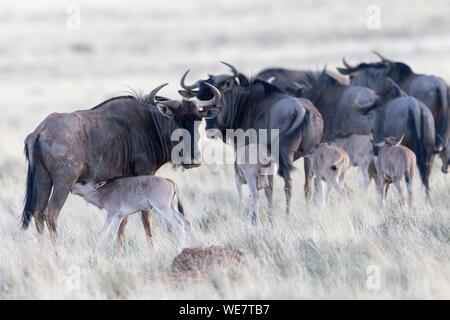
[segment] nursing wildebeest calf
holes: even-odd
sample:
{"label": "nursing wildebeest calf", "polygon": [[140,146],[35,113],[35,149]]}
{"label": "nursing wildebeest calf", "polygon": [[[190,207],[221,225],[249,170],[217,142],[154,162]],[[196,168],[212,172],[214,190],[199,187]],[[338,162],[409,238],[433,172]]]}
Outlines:
{"label": "nursing wildebeest calf", "polygon": [[[233,144],[235,149],[249,143],[265,143],[270,154],[276,158],[273,151],[276,146],[279,151],[278,162],[278,174],[283,177],[285,185],[286,205],[286,212],[289,213],[291,194],[291,172],[294,168],[292,164],[294,160],[311,151],[321,141],[323,126],[323,121],[320,114],[311,102],[305,99],[292,97],[275,86],[260,80],[250,80],[231,65],[226,64],[232,70],[232,75],[213,75],[203,81],[197,81],[194,85],[188,86],[184,83],[186,73],[182,79],[181,83],[185,90],[179,93],[186,96],[195,96],[201,100],[212,99],[213,93],[208,84],[212,84],[221,91],[220,111],[216,117],[207,120],[206,130],[217,129],[221,131],[226,143],[226,129],[247,131],[264,129],[269,131],[273,129],[279,130],[278,146],[272,145],[271,136],[265,142],[257,141],[244,142],[243,145],[238,146],[233,138]],[[310,194],[311,186],[310,170],[308,170],[305,186],[305,192]]]}
{"label": "nursing wildebeest calf", "polygon": [[107,237],[111,239],[108,245],[110,250],[114,243],[121,221],[129,215],[142,210],[150,208],[158,213],[163,219],[169,223],[170,230],[173,231],[178,238],[181,248],[186,247],[186,234],[195,246],[199,243],[190,223],[185,216],[184,210],[180,198],[180,194],[176,185],[172,180],[166,178],[154,176],[138,176],[136,177],[117,178],[110,181],[97,183],[91,180],[85,181],[83,180],[74,184],[72,189],[72,193],[81,196],[87,201],[100,209],[104,209],[107,213],[105,222],[100,232],[101,240]]}
{"label": "nursing wildebeest calf", "polygon": [[372,63],[361,63],[356,66],[349,65],[344,59],[343,61],[345,68],[337,68],[341,73],[350,76],[351,83],[357,85],[366,85],[371,79],[370,71],[377,70],[382,72],[384,76],[390,78],[399,85],[402,90],[424,103],[429,109],[433,115],[435,126],[435,136],[436,150],[445,154],[445,150],[450,140],[450,90],[448,85],[443,78],[432,75],[418,74],[414,72],[410,66],[402,62],[393,61],[385,58],[378,53],[374,52],[381,58],[381,61]]}
{"label": "nursing wildebeest calf", "polygon": [[[24,211],[22,215],[22,228],[26,229],[34,215],[38,232],[42,234],[46,222],[52,237],[56,238],[58,216],[74,183],[81,179],[88,179],[96,181],[106,181],[114,178],[141,175],[153,175],[162,165],[173,160],[177,160],[174,164],[189,168],[199,165],[195,161],[199,156],[196,140],[192,138],[198,129],[198,124],[202,117],[217,111],[216,102],[220,95],[217,89],[211,90],[215,95],[211,101],[198,102],[187,100],[178,101],[161,98],[155,99],[157,93],[165,84],[154,89],[147,97],[141,99],[131,96],[123,96],[110,99],[91,109],[61,114],[54,113],[47,117],[25,140],[25,151],[28,162],[28,170]],[[191,137],[184,137],[181,145],[171,139],[172,132],[180,128],[185,129]],[[141,215],[147,235],[151,239],[151,218],[149,210],[144,210]],[[122,238],[126,220],[125,218],[119,231],[119,238]],[[172,159],[173,152],[178,158]]]}

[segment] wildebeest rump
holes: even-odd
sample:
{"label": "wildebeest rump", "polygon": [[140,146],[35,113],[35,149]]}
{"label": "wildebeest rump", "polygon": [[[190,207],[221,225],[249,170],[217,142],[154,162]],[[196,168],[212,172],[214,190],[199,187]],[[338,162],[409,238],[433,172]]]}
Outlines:
{"label": "wildebeest rump", "polygon": [[450,138],[450,90],[448,85],[444,79],[433,75],[416,74],[410,66],[405,63],[389,60],[376,53],[381,59],[381,61],[372,63],[361,63],[356,66],[351,66],[343,59],[345,68],[337,68],[343,75],[350,75],[351,83],[357,85],[365,85],[370,81],[368,72],[371,70],[381,70],[385,76],[390,78],[399,85],[402,90],[421,101],[430,109],[435,121],[435,131],[436,137],[435,141],[437,150],[444,152]]}
{"label": "wildebeest rump", "polygon": [[323,139],[329,141],[341,137],[345,137],[354,134],[359,134],[364,135],[371,134],[371,121],[369,117],[361,111],[367,110],[373,107],[379,98],[374,91],[364,87],[345,85],[341,84],[335,79],[328,75],[325,70],[319,74],[311,72],[306,74],[306,79],[303,83],[297,90],[296,95],[310,100],[316,107],[322,115],[324,122],[324,126]]}
{"label": "wildebeest rump", "polygon": [[[195,121],[199,121],[202,117],[211,112],[214,101],[208,106],[206,101],[202,103],[203,110],[199,112],[195,101],[184,100],[180,101],[162,98],[155,101],[156,94],[165,84],[154,89],[144,101],[132,96],[123,96],[110,99],[91,109],[67,113],[51,113],[25,141],[25,151],[28,162],[28,170],[24,211],[22,215],[22,226],[25,230],[34,215],[38,232],[42,233],[46,221],[52,235],[56,236],[56,222],[60,211],[65,202],[73,184],[80,178],[98,181],[105,181],[118,177],[154,174],[163,165],[171,160],[171,151],[178,142],[171,141],[171,135],[174,130],[180,128],[188,130],[192,139],[197,128]],[[191,150],[181,155],[183,160],[181,165],[187,168],[197,166],[194,160],[198,157],[196,145],[197,141],[183,141],[186,150]],[[143,220],[147,235],[151,236],[149,211],[143,213]],[[126,221],[119,230],[122,234]]]}
{"label": "wildebeest rump", "polygon": [[392,137],[390,137],[379,143],[375,144],[375,148],[378,156],[376,161],[377,175],[377,186],[378,192],[384,204],[384,202],[388,192],[390,184],[394,183],[402,205],[404,202],[404,198],[401,185],[402,178],[404,178],[407,186],[409,206],[412,206],[413,198],[413,191],[412,187],[414,176],[414,168],[416,160],[415,154],[407,147],[400,145],[402,139],[399,141]]}
{"label": "wildebeest rump", "polygon": [[[283,177],[285,183],[286,203],[286,211],[289,212],[291,185],[290,173],[293,169],[292,161],[302,155],[309,152],[320,142],[323,128],[323,123],[321,115],[309,100],[292,97],[275,86],[260,80],[250,80],[238,71],[232,65],[226,64],[232,70],[232,75],[214,75],[203,81],[197,81],[194,85],[188,86],[184,83],[185,73],[180,84],[185,88],[184,95],[195,95],[199,100],[211,99],[212,91],[206,84],[212,84],[221,91],[220,110],[218,116],[207,120],[207,129],[215,128],[224,131],[228,129],[270,129],[279,129],[279,157],[278,161],[279,167],[278,174]],[[267,147],[271,153],[272,147],[268,138],[269,145]],[[250,143],[260,143],[257,141],[250,141]],[[305,185],[305,190],[311,187]]]}

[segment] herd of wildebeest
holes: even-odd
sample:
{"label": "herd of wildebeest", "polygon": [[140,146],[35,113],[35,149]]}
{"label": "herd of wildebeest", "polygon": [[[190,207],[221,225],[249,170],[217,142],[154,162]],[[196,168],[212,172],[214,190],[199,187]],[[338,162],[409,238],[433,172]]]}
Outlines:
{"label": "herd of wildebeest", "polygon": [[[305,183],[304,194],[308,201],[315,199],[325,206],[327,185],[333,187],[339,195],[346,195],[345,173],[349,166],[359,166],[362,188],[366,188],[373,178],[376,184],[380,199],[384,203],[390,184],[394,184],[398,201],[403,205],[404,201],[401,183],[405,179],[408,192],[408,204],[412,206],[413,194],[412,184],[416,165],[427,197],[431,203],[429,181],[433,159],[437,153],[442,161],[442,172],[447,173],[450,155],[450,88],[444,79],[433,75],[417,74],[405,63],[390,60],[375,52],[379,58],[374,62],[351,65],[344,59],[339,73],[326,70],[318,71],[292,70],[277,68],[265,69],[252,78],[247,77],[230,64],[222,62],[230,69],[229,73],[209,76],[190,85],[186,84],[187,71],[181,78],[180,99],[171,99],[156,95],[166,84],[161,85],[144,96],[133,95],[114,97],[90,109],[66,113],[51,113],[25,140],[25,152],[28,163],[25,204],[22,216],[22,228],[26,230],[33,216],[39,234],[47,226],[53,239],[57,238],[57,218],[69,194],[74,193],[108,213],[101,233],[121,243],[129,214],[140,212],[147,237],[152,238],[151,212],[161,213],[184,247],[187,234],[194,243],[198,241],[185,215],[176,184],[171,180],[155,176],[159,168],[172,160],[172,152],[177,143],[170,138],[175,129],[183,129],[195,138],[183,140],[184,145],[179,154],[182,160],[178,165],[188,169],[199,166],[198,127],[201,120],[205,119],[207,132],[223,132],[227,130],[278,129],[278,157],[271,157],[272,141],[249,141],[240,146],[223,138],[224,142],[233,144],[236,156],[235,174],[242,212],[243,208],[242,185],[247,183],[252,197],[248,217],[251,223],[260,224],[258,209],[258,191],[263,188],[267,201],[267,220],[271,222],[273,176],[271,170],[265,170],[271,162],[276,162],[279,176],[284,180],[287,215],[290,207],[293,163],[300,158],[304,158]],[[264,153],[256,162],[248,163],[248,153]]]}

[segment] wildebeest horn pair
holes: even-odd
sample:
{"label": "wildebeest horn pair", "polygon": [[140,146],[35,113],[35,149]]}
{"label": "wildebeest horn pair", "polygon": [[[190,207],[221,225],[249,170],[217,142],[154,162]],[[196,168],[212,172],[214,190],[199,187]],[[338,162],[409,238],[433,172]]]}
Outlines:
{"label": "wildebeest horn pair", "polygon": [[[363,63],[360,64],[356,66],[353,66],[348,63],[345,57],[343,57],[343,61],[342,59],[343,64],[348,71],[353,72],[357,71],[362,68],[367,66],[367,64]],[[376,51],[373,51],[373,53],[381,59],[381,62],[386,63],[392,62],[390,60],[386,58]]]}
{"label": "wildebeest horn pair", "polygon": [[[198,88],[200,85],[200,81],[198,81],[191,85],[187,85],[185,82],[186,77],[187,75],[190,71],[190,69],[188,69],[183,75],[181,78],[180,83],[181,87],[186,90],[188,91],[192,91],[194,89]],[[236,78],[239,74],[239,73],[236,68],[232,65],[226,62],[221,61],[221,63],[229,67],[233,74],[233,77]]]}
{"label": "wildebeest horn pair", "polygon": [[[206,101],[202,101],[196,98],[194,98],[195,103],[197,107],[200,111],[203,111],[208,108],[217,105],[217,104],[221,97],[220,91],[217,88],[212,85],[208,83],[205,84],[208,85],[212,91],[214,95],[215,96],[211,99]],[[156,96],[157,93],[164,87],[168,85],[168,83],[164,83],[151,91],[148,97],[149,102],[154,105],[158,103],[162,104],[167,104],[163,101],[158,101],[158,102],[155,100]]]}

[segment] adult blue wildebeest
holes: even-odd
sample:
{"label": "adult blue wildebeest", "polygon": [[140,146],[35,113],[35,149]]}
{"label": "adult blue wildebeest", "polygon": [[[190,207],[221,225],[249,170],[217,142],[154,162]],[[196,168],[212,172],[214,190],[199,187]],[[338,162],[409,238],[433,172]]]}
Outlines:
{"label": "adult blue wildebeest", "polygon": [[352,85],[344,86],[323,72],[318,78],[315,74],[311,74],[309,87],[300,90],[299,94],[312,100],[322,114],[325,124],[324,137],[331,140],[342,135],[353,134],[366,134],[372,132],[376,143],[388,137],[400,138],[404,134],[403,144],[411,148],[417,154],[417,163],[422,181],[426,189],[427,195],[429,195],[429,178],[431,165],[435,148],[434,120],[430,111],[423,103],[413,97],[406,95],[391,79],[383,77],[383,81],[373,81],[379,85],[370,88],[360,87]]}
{"label": "adult blue wildebeest", "polygon": [[372,63],[361,63],[356,66],[352,66],[343,59],[345,68],[337,68],[343,75],[349,75],[352,84],[366,86],[370,80],[369,75],[370,70],[377,70],[382,71],[385,76],[390,78],[399,85],[402,90],[423,102],[430,110],[434,118],[436,139],[435,137],[436,149],[444,154],[440,157],[444,159],[445,150],[450,140],[450,90],[448,85],[444,79],[433,75],[416,74],[410,66],[402,62],[393,61],[385,58],[376,52],[374,53],[380,57],[381,61]]}
{"label": "adult blue wildebeest", "polygon": [[[312,151],[319,143],[322,137],[323,121],[320,114],[311,102],[305,99],[290,96],[275,86],[260,80],[250,80],[230,64],[225,63],[231,70],[233,74],[212,75],[204,81],[200,80],[188,87],[184,82],[186,74],[182,77],[181,83],[185,90],[179,93],[186,96],[195,96],[201,100],[208,100],[212,98],[213,92],[210,85],[218,88],[221,92],[220,111],[216,117],[209,118],[206,123],[206,129],[220,129],[223,133],[228,129],[238,130],[261,129],[269,130],[274,128],[279,130],[279,140],[278,148],[279,152],[278,167],[278,174],[283,177],[285,185],[286,205],[286,212],[289,213],[291,193],[291,172],[293,168],[293,161],[303,155]],[[311,185],[310,170],[304,173],[307,177],[305,185],[305,193],[308,199],[311,192]],[[272,176],[266,193],[270,205],[272,190]],[[270,152],[274,147],[269,138],[266,146]],[[261,141],[249,141],[254,142],[261,143]]]}
{"label": "adult blue wildebeest", "polygon": [[[141,99],[131,96],[123,96],[110,99],[89,110],[76,111],[71,113],[52,113],[25,139],[25,152],[28,163],[25,204],[22,216],[22,228],[26,229],[34,215],[38,232],[42,234],[46,222],[52,237],[57,238],[57,218],[75,182],[82,178],[97,181],[106,181],[114,178],[141,175],[154,175],[161,166],[172,160],[172,151],[177,149],[182,160],[176,164],[188,168],[199,166],[195,161],[198,157],[196,134],[199,122],[207,113],[213,115],[218,110],[216,105],[221,93],[215,88],[211,89],[215,96],[209,101],[198,102],[190,100],[171,100],[159,97],[155,100],[156,94],[165,84],[156,88],[146,97]],[[187,130],[191,139],[183,137],[182,150],[178,150],[177,143],[171,140],[171,133],[180,128]],[[151,217],[149,211],[142,211],[141,215],[147,235],[151,239]],[[119,239],[122,239],[126,219],[119,230]]]}

